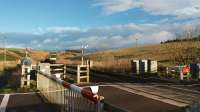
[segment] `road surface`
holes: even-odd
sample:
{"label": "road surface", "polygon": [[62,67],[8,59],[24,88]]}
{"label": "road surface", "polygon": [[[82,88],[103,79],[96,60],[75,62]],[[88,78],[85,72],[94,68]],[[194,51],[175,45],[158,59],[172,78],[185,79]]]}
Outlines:
{"label": "road surface", "polygon": [[3,99],[4,95],[0,95],[0,105],[2,100]]}
{"label": "road surface", "polygon": [[[8,97],[9,95],[9,99],[7,96],[7,98],[5,97],[6,95],[0,95],[0,101],[1,103],[0,108],[0,112],[56,112],[55,108],[52,105],[45,103],[37,93],[31,93],[29,94],[7,94]],[[4,106],[1,105],[5,104],[4,105]]]}
{"label": "road surface", "polygon": [[[115,108],[129,112],[176,112],[181,109],[180,108],[180,107],[173,105],[149,98],[139,95],[135,94],[125,91],[122,90],[114,87],[104,86],[102,87],[100,87],[100,95],[104,96],[105,98],[105,103],[109,105],[111,105]],[[113,108],[112,108],[107,109],[111,112]]]}

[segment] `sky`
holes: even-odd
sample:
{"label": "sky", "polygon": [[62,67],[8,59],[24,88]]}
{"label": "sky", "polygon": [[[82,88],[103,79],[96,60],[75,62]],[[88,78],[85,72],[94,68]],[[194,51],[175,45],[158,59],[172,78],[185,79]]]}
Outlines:
{"label": "sky", "polygon": [[200,0],[0,0],[0,39],[0,47],[3,47],[3,38],[6,38],[6,47],[23,48],[27,47],[37,49],[52,50],[81,49],[81,44],[88,45],[88,49],[94,49],[98,50],[116,48],[131,47],[135,45],[135,41],[137,38],[140,45],[149,44],[155,44],[169,39],[173,39],[184,32],[190,30],[195,30],[195,32],[200,32]]}

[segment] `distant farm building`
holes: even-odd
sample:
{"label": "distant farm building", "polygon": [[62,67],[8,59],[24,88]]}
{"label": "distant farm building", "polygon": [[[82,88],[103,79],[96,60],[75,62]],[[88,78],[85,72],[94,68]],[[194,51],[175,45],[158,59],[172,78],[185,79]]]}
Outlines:
{"label": "distant farm building", "polygon": [[133,73],[137,74],[150,73],[157,73],[157,70],[158,66],[157,61],[147,60],[132,60],[131,63]]}

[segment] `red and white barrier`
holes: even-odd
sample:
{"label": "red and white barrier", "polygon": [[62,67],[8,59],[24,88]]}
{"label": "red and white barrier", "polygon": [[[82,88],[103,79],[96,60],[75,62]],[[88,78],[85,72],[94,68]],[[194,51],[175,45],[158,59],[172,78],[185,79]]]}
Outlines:
{"label": "red and white barrier", "polygon": [[82,96],[96,103],[99,101],[97,100],[101,97],[98,97],[98,95],[92,93],[92,91],[87,90],[73,84],[71,84],[65,81],[59,79],[53,76],[47,74],[40,71],[38,72],[46,77],[48,77],[48,78],[53,80],[58,83],[62,85],[66,88],[76,92],[82,94]]}

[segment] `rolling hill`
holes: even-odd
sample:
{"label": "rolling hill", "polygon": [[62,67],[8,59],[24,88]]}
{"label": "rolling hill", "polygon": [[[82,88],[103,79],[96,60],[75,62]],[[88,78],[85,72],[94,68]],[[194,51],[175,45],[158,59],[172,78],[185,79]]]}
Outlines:
{"label": "rolling hill", "polygon": [[[7,48],[6,51],[7,56],[6,54],[6,60],[9,61],[18,61],[16,60],[20,59],[25,56],[25,49],[13,48]],[[36,50],[31,50],[30,52],[29,50],[29,54],[35,62],[36,61],[37,61],[45,58],[48,54],[48,52]],[[4,59],[4,49],[0,48],[0,61],[3,61]]]}
{"label": "rolling hill", "polygon": [[[96,66],[105,68],[114,69],[118,70],[119,69],[126,70],[130,69],[130,60],[133,59],[145,59],[158,60],[159,64],[160,65],[165,66],[180,65],[187,64],[195,62],[200,62],[200,41],[182,41],[180,42],[173,42],[160,44],[150,45],[135,47],[125,48],[112,50],[102,51],[97,52],[89,54],[84,58],[88,59],[93,60],[96,62]],[[58,63],[63,63],[67,64],[80,63],[81,57],[79,56],[81,56],[80,52],[75,52],[70,51],[66,52],[58,52],[57,55]],[[7,60],[10,61],[16,61],[21,58],[25,56],[25,49],[20,49],[10,48],[8,49],[7,50]],[[49,52],[35,50],[31,50],[30,54],[32,58],[35,62],[41,60],[42,60],[48,56]],[[4,50],[0,48],[0,63],[2,63],[4,59]]]}
{"label": "rolling hill", "polygon": [[181,42],[175,42],[160,44],[152,45],[148,45],[135,48],[136,47],[113,50],[99,52],[88,55],[87,58],[97,61],[109,61],[127,59],[147,59],[158,60],[159,62],[159,64],[165,65],[169,65],[186,64],[194,62],[200,62],[200,41],[185,41]]}
{"label": "rolling hill", "polygon": [[[7,68],[11,67],[15,67],[17,64],[19,59],[23,58],[25,55],[25,49],[13,48],[7,48],[6,51],[6,66]],[[37,63],[35,62],[42,60],[47,57],[48,53],[48,52],[41,51],[35,50],[31,50],[29,53],[29,54],[32,58],[33,63]],[[0,71],[2,71],[3,70],[5,65],[4,60],[4,49],[2,48],[0,48]]]}

